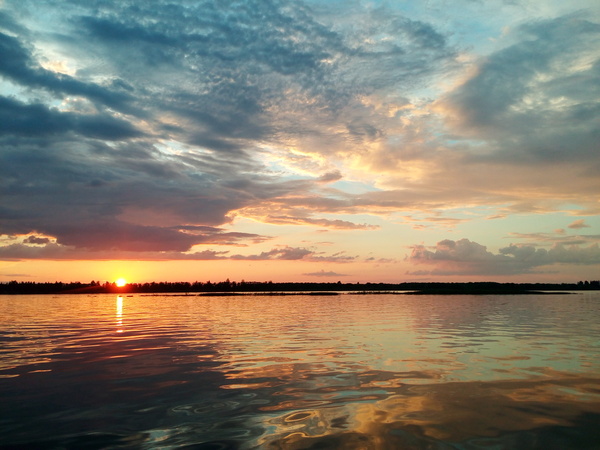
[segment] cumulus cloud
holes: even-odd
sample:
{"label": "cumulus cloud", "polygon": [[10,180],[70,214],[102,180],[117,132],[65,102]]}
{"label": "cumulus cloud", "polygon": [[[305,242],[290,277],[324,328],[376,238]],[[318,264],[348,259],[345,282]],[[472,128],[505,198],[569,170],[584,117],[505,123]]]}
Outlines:
{"label": "cumulus cloud", "polygon": [[427,265],[433,268],[429,270],[420,270],[408,272],[414,275],[509,275],[523,273],[533,273],[539,267],[562,263],[571,264],[591,265],[600,264],[600,249],[596,243],[586,247],[573,245],[567,246],[556,244],[549,250],[528,245],[511,245],[500,249],[498,253],[491,253],[485,246],[467,239],[454,240],[444,240],[437,243],[435,247],[429,248],[423,245],[415,245],[407,258],[408,262],[418,265]]}
{"label": "cumulus cloud", "polygon": [[513,245],[500,249],[501,254],[514,256],[515,260],[524,262],[532,266],[538,266],[558,263],[579,264],[587,265],[600,264],[600,248],[597,244],[593,244],[587,247],[582,247],[573,245],[569,246],[558,244],[548,250],[542,249],[538,249],[528,246],[521,246]]}

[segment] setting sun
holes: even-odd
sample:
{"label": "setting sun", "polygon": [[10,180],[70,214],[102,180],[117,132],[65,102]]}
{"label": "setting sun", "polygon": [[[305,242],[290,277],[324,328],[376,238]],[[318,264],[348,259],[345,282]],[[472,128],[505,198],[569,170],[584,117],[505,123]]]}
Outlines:
{"label": "setting sun", "polygon": [[126,285],[127,283],[127,281],[123,278],[118,278],[115,282],[118,287],[122,287]]}

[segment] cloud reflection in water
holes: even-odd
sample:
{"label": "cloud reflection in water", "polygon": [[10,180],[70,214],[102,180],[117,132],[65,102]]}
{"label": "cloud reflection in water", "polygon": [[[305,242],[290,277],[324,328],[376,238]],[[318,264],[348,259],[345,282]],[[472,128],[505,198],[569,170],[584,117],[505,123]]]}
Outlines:
{"label": "cloud reflection in water", "polygon": [[139,448],[143,447],[201,445],[207,448],[367,448],[372,449],[421,448],[593,448],[600,439],[600,405],[599,303],[585,296],[437,297],[347,295],[334,298],[295,297],[125,297],[103,296],[91,297],[74,295],[55,298],[29,296],[0,298],[0,336],[3,346],[0,355],[0,445]]}

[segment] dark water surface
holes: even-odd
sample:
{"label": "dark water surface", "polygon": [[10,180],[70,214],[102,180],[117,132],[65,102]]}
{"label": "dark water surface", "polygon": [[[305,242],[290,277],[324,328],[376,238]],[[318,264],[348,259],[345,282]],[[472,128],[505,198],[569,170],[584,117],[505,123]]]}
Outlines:
{"label": "dark water surface", "polygon": [[0,447],[76,449],[109,448],[291,449],[326,448],[371,449],[600,449],[600,292],[568,295],[466,296],[345,295],[333,297],[295,296],[286,297],[80,296],[0,296]]}

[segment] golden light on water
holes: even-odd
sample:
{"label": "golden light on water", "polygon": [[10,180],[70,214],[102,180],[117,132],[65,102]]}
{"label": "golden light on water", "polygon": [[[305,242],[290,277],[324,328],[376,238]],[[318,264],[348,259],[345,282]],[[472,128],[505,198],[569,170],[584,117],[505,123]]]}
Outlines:
{"label": "golden light on water", "polygon": [[117,296],[116,307],[116,318],[117,332],[122,334],[123,330],[122,328],[123,324],[123,319],[122,321],[123,313],[123,297],[121,296]]}

